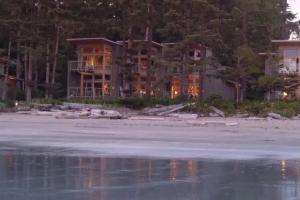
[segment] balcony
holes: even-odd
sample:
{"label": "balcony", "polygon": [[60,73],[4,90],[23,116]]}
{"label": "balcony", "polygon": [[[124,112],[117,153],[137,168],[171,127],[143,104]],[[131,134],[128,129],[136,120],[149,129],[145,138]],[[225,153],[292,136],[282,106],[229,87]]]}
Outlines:
{"label": "balcony", "polygon": [[91,65],[89,62],[85,61],[69,61],[68,65],[69,67],[69,71],[73,72],[77,72],[94,73],[98,73],[100,74],[105,72],[106,73],[110,73],[111,69],[111,66],[95,65]]}
{"label": "balcony", "polygon": [[280,64],[278,68],[278,74],[282,76],[287,76],[296,77],[300,76],[299,69],[298,65],[294,65]]}
{"label": "balcony", "polygon": [[[99,88],[85,87],[81,89],[80,87],[69,87],[68,90],[68,96],[71,98],[93,98],[91,97],[97,98],[101,98],[110,96],[110,94],[105,94],[102,89],[103,88]],[[94,93],[93,91],[94,89]]]}

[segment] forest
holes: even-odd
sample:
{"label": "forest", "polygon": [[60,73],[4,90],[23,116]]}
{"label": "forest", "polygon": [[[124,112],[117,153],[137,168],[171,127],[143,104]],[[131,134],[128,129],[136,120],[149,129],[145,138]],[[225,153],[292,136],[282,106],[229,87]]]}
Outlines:
{"label": "forest", "polygon": [[122,41],[134,39],[174,43],[179,45],[178,51],[182,51],[186,45],[193,43],[200,43],[212,49],[215,58],[221,66],[226,66],[225,72],[220,74],[220,78],[238,83],[247,91],[245,98],[252,99],[260,98],[258,90],[262,90],[275,81],[264,77],[264,63],[260,61],[258,53],[272,51],[271,40],[276,39],[288,39],[291,34],[295,35],[299,34],[299,22],[295,21],[295,14],[290,11],[287,0],[152,0],[141,1],[137,0],[0,0],[0,58],[7,59],[15,65],[17,79],[24,80],[24,91],[19,84],[18,98],[29,101],[33,98],[60,98],[66,95],[67,63],[70,58],[74,57],[74,49],[65,39],[77,37],[104,37],[116,41]]}

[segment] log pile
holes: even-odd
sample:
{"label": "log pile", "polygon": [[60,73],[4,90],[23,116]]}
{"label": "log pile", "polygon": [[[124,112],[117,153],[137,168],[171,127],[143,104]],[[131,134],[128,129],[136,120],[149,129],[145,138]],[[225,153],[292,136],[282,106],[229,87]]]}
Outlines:
{"label": "log pile", "polygon": [[167,106],[162,106],[154,108],[147,108],[143,110],[143,114],[149,115],[164,116],[168,116],[169,114],[177,112],[184,109],[185,108],[189,106],[189,104],[179,104],[175,105]]}
{"label": "log pile", "polygon": [[97,105],[80,104],[70,103],[66,103],[60,106],[55,106],[51,108],[47,106],[47,109],[45,109],[45,106],[40,106],[36,109],[31,110],[27,111],[22,111],[16,113],[20,114],[23,114],[41,116],[52,116],[58,119],[122,119],[123,117],[121,113],[115,110],[104,109]]}

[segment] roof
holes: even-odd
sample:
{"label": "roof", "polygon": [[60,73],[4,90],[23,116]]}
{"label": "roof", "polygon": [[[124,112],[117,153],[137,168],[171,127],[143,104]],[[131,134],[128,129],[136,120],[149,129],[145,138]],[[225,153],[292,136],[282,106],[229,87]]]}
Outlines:
{"label": "roof", "polygon": [[300,40],[272,40],[273,45],[274,44],[281,45],[300,45]]}
{"label": "roof", "polygon": [[80,44],[85,43],[103,42],[106,43],[113,45],[121,45],[118,43],[113,41],[106,38],[101,37],[99,38],[73,38],[67,39],[68,42]]}
{"label": "roof", "polygon": [[263,53],[258,53],[259,56],[274,56],[278,55],[278,53],[268,52],[261,52]]}
{"label": "roof", "polygon": [[[162,47],[164,46],[160,43],[153,41],[152,40],[152,44],[156,45],[157,46]],[[149,42],[146,40],[133,40],[133,42],[138,43],[145,42]],[[118,44],[123,45],[121,44],[125,41],[117,41]],[[127,40],[124,42],[128,43],[129,40]]]}

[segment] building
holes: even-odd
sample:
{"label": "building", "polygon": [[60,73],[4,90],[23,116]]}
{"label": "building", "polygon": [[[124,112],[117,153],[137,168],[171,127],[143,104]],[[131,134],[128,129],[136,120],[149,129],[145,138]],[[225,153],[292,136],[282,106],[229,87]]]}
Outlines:
{"label": "building", "polygon": [[281,99],[279,98],[290,99],[300,99],[300,67],[299,63],[300,55],[300,40],[273,40],[272,43],[275,50],[274,53],[262,54],[266,57],[265,72],[266,76],[276,76],[280,77],[285,80],[286,83],[284,87],[275,91],[272,95],[272,98]]}
{"label": "building", "polygon": [[[211,57],[211,51],[207,48],[201,45],[196,45],[190,46],[187,55],[186,62],[182,61],[181,55],[172,55],[168,55],[168,52],[172,52],[172,49],[176,48],[176,43],[164,43],[163,57],[169,58],[172,57],[170,62],[177,63],[172,66],[169,66],[168,70],[170,75],[169,80],[169,86],[166,87],[166,91],[171,98],[175,98],[182,95],[190,97],[197,97],[202,96],[203,84],[203,80],[202,73],[206,67],[204,63],[202,63],[205,59]],[[183,62],[189,64],[182,65]]]}
{"label": "building", "polygon": [[[150,74],[148,74],[148,58],[147,41],[142,40],[124,41],[119,41],[115,42],[104,38],[75,38],[67,40],[76,46],[77,58],[73,61],[69,61],[68,72],[68,98],[78,97],[83,98],[112,98],[132,96],[141,97],[146,94],[146,82],[149,77],[151,88],[151,95],[158,97],[168,97],[175,98],[182,95],[189,97],[207,97],[213,94],[217,94],[231,96],[226,89],[223,82],[208,75],[212,75],[213,67],[208,66],[202,61],[212,56],[212,51],[201,45],[194,45],[189,48],[187,59],[192,63],[183,67],[182,61],[179,55],[168,55],[168,51],[177,45],[174,43],[162,43],[152,42],[151,62],[152,68]],[[160,62],[163,60],[169,60],[169,62]],[[234,96],[225,99],[234,99]],[[169,63],[178,63],[173,65]],[[193,69],[191,71],[191,64]]]}
{"label": "building", "polygon": [[[117,42],[122,45],[122,48],[126,48],[128,51],[126,55],[127,60],[125,61],[127,64],[125,69],[121,67],[120,75],[121,79],[121,84],[122,96],[142,96],[146,95],[146,83],[148,75],[147,73],[148,69],[148,58],[147,41],[141,40],[134,40],[130,42],[128,41],[123,42],[121,41]],[[149,76],[150,76],[151,91],[151,95],[155,96],[159,95],[159,88],[157,84],[159,80],[157,72],[153,71]],[[152,60],[156,57],[160,57],[162,53],[163,45],[156,42],[152,41],[151,60]]]}
{"label": "building", "polygon": [[73,61],[69,61],[68,66],[68,87],[67,89],[68,97],[95,98],[104,98],[119,97],[119,85],[118,81],[119,71],[119,65],[117,61],[117,57],[120,53],[120,44],[105,38],[75,38],[73,39],[68,39],[68,41],[76,45],[77,53],[77,59]]}

